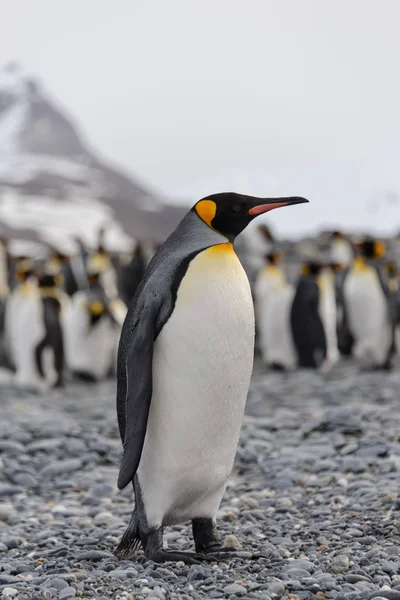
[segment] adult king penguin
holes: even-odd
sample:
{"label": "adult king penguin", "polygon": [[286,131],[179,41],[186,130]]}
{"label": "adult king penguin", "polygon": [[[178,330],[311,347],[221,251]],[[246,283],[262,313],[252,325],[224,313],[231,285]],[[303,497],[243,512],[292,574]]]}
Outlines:
{"label": "adult king penguin", "polygon": [[[117,414],[123,449],[118,485],[121,490],[132,482],[135,494],[135,508],[129,525],[116,551],[118,558],[128,558],[141,545],[147,558],[157,562],[182,560],[189,563],[210,559],[221,551],[215,519],[233,464],[252,370],[254,349],[254,313],[249,283],[232,245],[235,238],[256,216],[278,207],[308,202],[301,197],[265,199],[232,193],[222,193],[209,196],[197,202],[151,260],[128,311],[123,327],[119,346],[117,378]],[[163,551],[163,527],[191,520],[196,553]]]}
{"label": "adult king penguin", "polygon": [[327,338],[324,325],[324,321],[321,313],[320,298],[320,287],[318,279],[323,269],[323,265],[317,262],[308,262],[302,266],[301,274],[297,284],[290,315],[292,334],[298,357],[298,366],[302,368],[321,368],[327,358]]}
{"label": "adult king penguin", "polygon": [[354,343],[353,354],[368,369],[390,369],[392,357],[394,352],[394,322],[393,313],[391,309],[390,294],[387,283],[384,278],[379,262],[384,257],[386,250],[384,243],[367,238],[356,246],[357,254],[344,279],[343,290],[344,322]]}

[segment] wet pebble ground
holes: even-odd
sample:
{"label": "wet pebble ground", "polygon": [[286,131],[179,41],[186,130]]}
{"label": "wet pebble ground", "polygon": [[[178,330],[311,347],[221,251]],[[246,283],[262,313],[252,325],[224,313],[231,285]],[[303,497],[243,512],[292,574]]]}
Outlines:
{"label": "wet pebble ground", "polygon": [[[381,598],[400,600],[400,501],[398,497],[400,458],[400,372],[360,374],[354,366],[344,364],[326,377],[308,371],[286,375],[256,371],[252,383],[235,467],[219,512],[219,529],[227,544],[239,545],[237,555],[223,563],[187,566],[182,563],[158,565],[145,561],[139,553],[134,561],[117,561],[112,552],[130,518],[133,503],[131,490],[117,491],[116,481],[120,450],[114,404],[114,381],[92,387],[70,384],[65,391],[40,397],[5,388],[0,389],[0,598],[66,600],[70,598],[157,599],[250,598],[266,600],[283,598],[298,599],[334,598],[338,599]],[[164,541],[168,548],[193,549],[189,525],[167,528]]]}

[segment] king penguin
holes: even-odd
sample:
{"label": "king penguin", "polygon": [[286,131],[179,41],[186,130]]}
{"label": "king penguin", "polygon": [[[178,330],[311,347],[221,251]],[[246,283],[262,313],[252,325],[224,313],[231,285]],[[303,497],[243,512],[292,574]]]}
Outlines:
{"label": "king penguin", "polygon": [[[222,555],[215,519],[233,464],[252,370],[254,353],[254,312],[249,282],[233,248],[232,242],[256,216],[279,207],[307,202],[301,197],[264,199],[233,193],[221,193],[206,197],[196,203],[151,260],[127,313],[120,339],[117,376],[117,414],[123,450],[118,482],[119,490],[133,482],[135,497],[135,508],[129,525],[116,551],[118,558],[129,558],[141,544],[146,558],[156,562],[177,561],[193,563]],[[196,553],[163,550],[163,527],[191,520]]]}
{"label": "king penguin", "polygon": [[303,264],[297,286],[291,309],[291,315],[290,315],[293,338],[297,353],[298,361],[298,366],[302,368],[321,368],[327,357],[327,339],[321,312],[320,291],[318,283],[318,279],[324,266],[316,261]]}
{"label": "king penguin", "polygon": [[109,299],[100,282],[100,273],[95,271],[87,274],[89,290],[76,292],[72,298],[65,322],[65,339],[66,359],[68,366],[74,377],[92,383],[106,378],[116,371],[116,351],[124,319],[127,311],[125,303],[119,298]]}
{"label": "king penguin", "polygon": [[386,248],[383,243],[373,239],[366,238],[356,246],[357,254],[350,268],[345,275],[343,286],[344,323],[353,341],[352,355],[357,359],[367,368],[378,369],[388,369],[391,365],[391,360],[394,350],[394,325],[388,288],[378,261],[385,255]]}
{"label": "king penguin", "polygon": [[290,311],[294,294],[294,288],[287,280],[286,274],[279,264],[283,257],[281,253],[275,251],[266,255],[267,264],[260,272],[256,280],[254,288],[255,310],[257,332],[261,354],[264,364],[275,370],[293,369],[296,365],[296,354],[290,326]]}

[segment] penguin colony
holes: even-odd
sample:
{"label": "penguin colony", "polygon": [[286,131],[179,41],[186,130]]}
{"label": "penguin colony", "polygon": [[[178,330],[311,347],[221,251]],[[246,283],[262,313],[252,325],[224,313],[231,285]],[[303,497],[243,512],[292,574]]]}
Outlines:
{"label": "penguin colony", "polygon": [[264,257],[265,264],[255,276],[254,295],[258,334],[258,347],[264,365],[272,369],[287,370],[306,368],[328,371],[342,358],[352,356],[363,370],[390,370],[398,361],[400,350],[400,271],[395,262],[386,258],[386,247],[383,242],[367,237],[353,244],[340,232],[333,232],[328,248],[318,256],[308,257],[300,265],[293,281],[289,281],[287,262],[285,267],[283,254],[271,247]]}
{"label": "penguin colony", "polygon": [[[234,240],[256,216],[276,208],[308,202],[302,198],[261,199],[239,194],[228,193],[211,195],[198,201],[147,265],[139,246],[130,256],[113,256],[105,250],[101,231],[98,247],[91,255],[82,245],[79,255],[69,258],[56,251],[45,261],[38,264],[26,257],[10,257],[6,241],[0,241],[0,348],[2,365],[13,371],[16,386],[39,390],[63,385],[65,373],[87,381],[97,381],[112,375],[117,375],[117,415],[123,451],[118,481],[120,490],[132,484],[136,502],[129,526],[115,552],[119,558],[129,558],[142,546],[146,557],[158,562],[175,560],[190,563],[221,558],[229,550],[220,546],[215,519],[233,464],[254,359],[254,327],[256,331],[256,351],[266,368],[281,370],[309,368],[327,372],[343,357],[353,357],[366,369],[391,369],[400,351],[400,274],[395,262],[388,260],[384,243],[367,237],[354,244],[340,232],[334,232],[324,253],[297,257],[294,265],[264,224],[252,232],[250,247],[243,254],[244,270],[232,246]],[[163,549],[163,527],[191,520],[196,552],[169,552]]]}
{"label": "penguin colony", "polygon": [[16,387],[39,392],[62,386],[66,377],[93,382],[115,375],[118,342],[128,303],[133,296],[145,269],[145,260],[139,244],[132,252],[113,256],[104,248],[104,230],[100,230],[97,248],[91,252],[81,244],[79,252],[73,256],[67,256],[54,249],[46,259],[38,261],[26,256],[12,256],[8,249],[9,243],[4,239],[0,239],[0,365]]}

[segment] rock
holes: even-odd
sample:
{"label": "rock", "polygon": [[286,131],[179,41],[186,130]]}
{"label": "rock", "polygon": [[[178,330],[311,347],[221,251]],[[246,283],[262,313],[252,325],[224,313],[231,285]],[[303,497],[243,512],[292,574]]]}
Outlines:
{"label": "rock", "polygon": [[90,551],[81,552],[76,555],[76,559],[78,560],[99,561],[110,557],[110,553],[101,551],[93,550],[88,550]]}
{"label": "rock", "polygon": [[12,440],[0,440],[0,453],[4,452],[8,454],[18,454],[24,452],[25,448],[22,444],[16,441]]}
{"label": "rock", "polygon": [[289,569],[286,571],[286,575],[292,579],[298,579],[300,580],[304,578],[310,577],[310,572],[303,569]]}
{"label": "rock", "polygon": [[109,576],[116,579],[122,579],[133,578],[138,576],[138,572],[135,568],[130,568],[125,570],[119,569],[113,570],[108,572],[108,576]]}
{"label": "rock", "polygon": [[399,570],[399,566],[400,566],[398,562],[391,561],[387,561],[383,563],[381,567],[384,572],[390,574],[388,575],[393,575],[397,574]]}
{"label": "rock", "polygon": [[55,578],[50,581],[51,585],[51,587],[56,589],[59,592],[64,589],[68,587],[68,583],[64,580]]}
{"label": "rock", "polygon": [[4,587],[2,591],[2,595],[5,596],[13,597],[17,596],[19,592],[17,589],[10,587]]}
{"label": "rock", "polygon": [[37,486],[38,484],[36,479],[31,474],[27,473],[17,473],[13,478],[14,482],[20,485],[21,487],[26,488],[32,488]]}
{"label": "rock", "polygon": [[232,535],[228,535],[224,538],[223,545],[224,548],[239,548],[241,545],[239,541],[236,537],[237,536],[230,534]]}
{"label": "rock", "polygon": [[274,598],[280,598],[285,592],[285,587],[282,583],[278,582],[273,582],[268,586],[267,591],[273,599]]}
{"label": "rock", "polygon": [[76,457],[71,459],[65,459],[53,462],[45,466],[41,471],[41,476],[52,476],[71,472],[76,471],[80,469],[82,465],[82,461]]}
{"label": "rock", "polygon": [[341,554],[333,558],[331,562],[331,567],[333,572],[336,573],[346,573],[349,567],[349,558],[347,555]]}
{"label": "rock", "polygon": [[97,498],[111,497],[115,492],[115,488],[112,486],[108,484],[95,484],[91,489],[91,495]]}
{"label": "rock", "polygon": [[225,587],[224,588],[223,590],[226,595],[236,595],[241,596],[247,593],[247,588],[241,585],[235,583],[229,585]]}
{"label": "rock", "polygon": [[8,484],[0,483],[0,497],[3,496],[11,496],[15,494],[20,493],[24,490],[23,489],[22,487],[10,484]]}
{"label": "rock", "polygon": [[105,511],[99,513],[94,517],[93,522],[98,525],[106,525],[112,520],[115,518],[113,514],[109,512]]}
{"label": "rock", "polygon": [[12,504],[8,503],[0,503],[0,523],[1,521],[6,522],[8,522],[11,517],[15,515],[15,510]]}
{"label": "rock", "polygon": [[30,453],[34,453],[40,451],[50,451],[54,449],[58,448],[63,444],[63,440],[59,438],[51,438],[47,439],[40,439],[30,443],[26,447],[26,452]]}
{"label": "rock", "polygon": [[76,592],[75,588],[69,586],[65,588],[59,593],[59,600],[66,600],[70,598],[72,598],[76,596]]}
{"label": "rock", "polygon": [[203,580],[210,576],[210,571],[204,567],[200,565],[192,565],[189,570],[188,574],[187,575],[187,581],[189,582]]}
{"label": "rock", "polygon": [[311,561],[304,559],[296,559],[289,561],[281,571],[286,572],[291,569],[298,569],[306,571],[309,573],[313,573],[315,570],[315,566]]}

